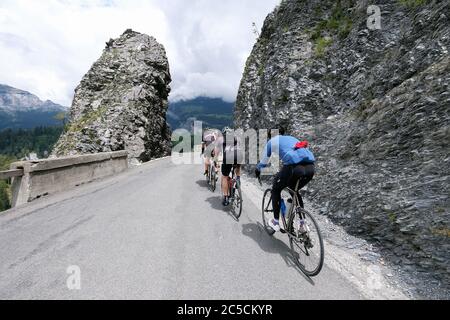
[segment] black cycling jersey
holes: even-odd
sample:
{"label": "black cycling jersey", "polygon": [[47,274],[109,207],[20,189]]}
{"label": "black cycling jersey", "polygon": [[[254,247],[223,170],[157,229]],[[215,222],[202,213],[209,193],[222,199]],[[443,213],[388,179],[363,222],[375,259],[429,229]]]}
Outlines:
{"label": "black cycling jersey", "polygon": [[227,166],[229,165],[233,165],[242,164],[243,156],[241,151],[238,145],[238,141],[234,134],[230,134],[233,136],[226,136],[226,133],[223,137],[222,151],[223,157],[223,164]]}

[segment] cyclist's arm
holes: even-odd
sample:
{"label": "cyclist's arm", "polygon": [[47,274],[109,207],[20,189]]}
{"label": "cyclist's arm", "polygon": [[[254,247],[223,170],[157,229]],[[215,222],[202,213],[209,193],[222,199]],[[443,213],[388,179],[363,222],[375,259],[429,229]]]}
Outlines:
{"label": "cyclist's arm", "polygon": [[216,157],[219,157],[222,153],[222,148],[223,140],[220,138],[219,138],[214,141],[214,152]]}
{"label": "cyclist's arm", "polygon": [[221,149],[217,144],[214,149],[214,152],[217,157],[220,155],[221,155],[222,151],[221,153]]}
{"label": "cyclist's arm", "polygon": [[266,145],[263,153],[261,161],[258,163],[257,168],[260,170],[268,165],[269,160],[272,154],[272,140],[270,140]]}

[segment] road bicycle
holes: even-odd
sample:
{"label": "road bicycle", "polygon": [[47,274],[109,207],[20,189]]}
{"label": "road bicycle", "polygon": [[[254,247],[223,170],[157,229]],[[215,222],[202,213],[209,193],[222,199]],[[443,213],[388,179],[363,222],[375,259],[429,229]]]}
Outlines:
{"label": "road bicycle", "polygon": [[[285,188],[282,193],[281,208],[282,225],[281,232],[288,235],[292,254],[295,262],[305,275],[312,277],[318,275],[323,267],[324,259],[324,248],[322,236],[318,225],[312,214],[303,208],[303,203],[298,189],[299,185],[298,181],[294,191],[290,188]],[[262,216],[264,227],[271,237],[275,232],[268,224],[269,219],[273,218],[272,199],[272,189],[266,189],[262,202]],[[262,186],[261,179],[258,180]]]}
{"label": "road bicycle", "polygon": [[237,177],[235,173],[236,165],[233,165],[232,172],[232,177],[228,179],[228,184],[229,188],[228,189],[230,192],[230,201],[231,211],[233,215],[236,219],[237,220],[239,219],[242,213],[242,207],[243,203],[242,192],[240,182],[237,178]]}

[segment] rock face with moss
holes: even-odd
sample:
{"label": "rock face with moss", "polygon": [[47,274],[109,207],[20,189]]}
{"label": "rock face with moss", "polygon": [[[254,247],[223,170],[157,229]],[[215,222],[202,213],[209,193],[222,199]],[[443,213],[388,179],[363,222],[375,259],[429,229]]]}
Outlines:
{"label": "rock face with moss", "polygon": [[281,123],[287,125],[291,134],[310,140],[318,159],[316,179],[309,186],[307,192],[318,213],[324,214],[343,225],[353,234],[367,238],[377,244],[389,260],[412,270],[428,273],[441,280],[443,286],[450,284],[450,199],[450,159],[449,155],[450,137],[450,5],[450,1],[403,0],[376,1],[381,13],[381,29],[373,29],[368,20],[374,11],[369,10],[370,1],[285,0],[267,17],[260,36],[247,62],[235,107],[235,126],[242,128],[270,128]]}
{"label": "rock face with moss", "polygon": [[167,155],[170,150],[170,134],[166,121],[166,115],[171,78],[169,70],[169,66],[164,47],[152,37],[128,30],[117,39],[109,41],[101,57],[84,77],[76,90],[70,113],[70,120],[65,132],[59,140],[53,151],[53,156],[62,156],[110,151],[127,150],[132,161],[147,161],[153,158]]}

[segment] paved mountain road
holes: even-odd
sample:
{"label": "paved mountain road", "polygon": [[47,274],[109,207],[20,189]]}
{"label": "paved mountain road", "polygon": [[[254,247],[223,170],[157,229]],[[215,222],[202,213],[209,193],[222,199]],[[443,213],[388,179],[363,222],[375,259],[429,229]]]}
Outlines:
{"label": "paved mountain road", "polygon": [[[174,165],[170,159],[162,159],[129,170],[119,175],[41,199],[0,215],[0,299],[273,299],[362,299],[361,293],[341,275],[326,266],[318,277],[309,280],[289,261],[289,248],[286,237],[271,238],[259,227],[260,211],[244,194],[244,211],[240,221],[236,221],[221,208],[219,190],[214,194],[207,189],[199,165]],[[74,265],[80,268],[81,290],[69,290],[66,283],[69,276],[67,268]]]}

